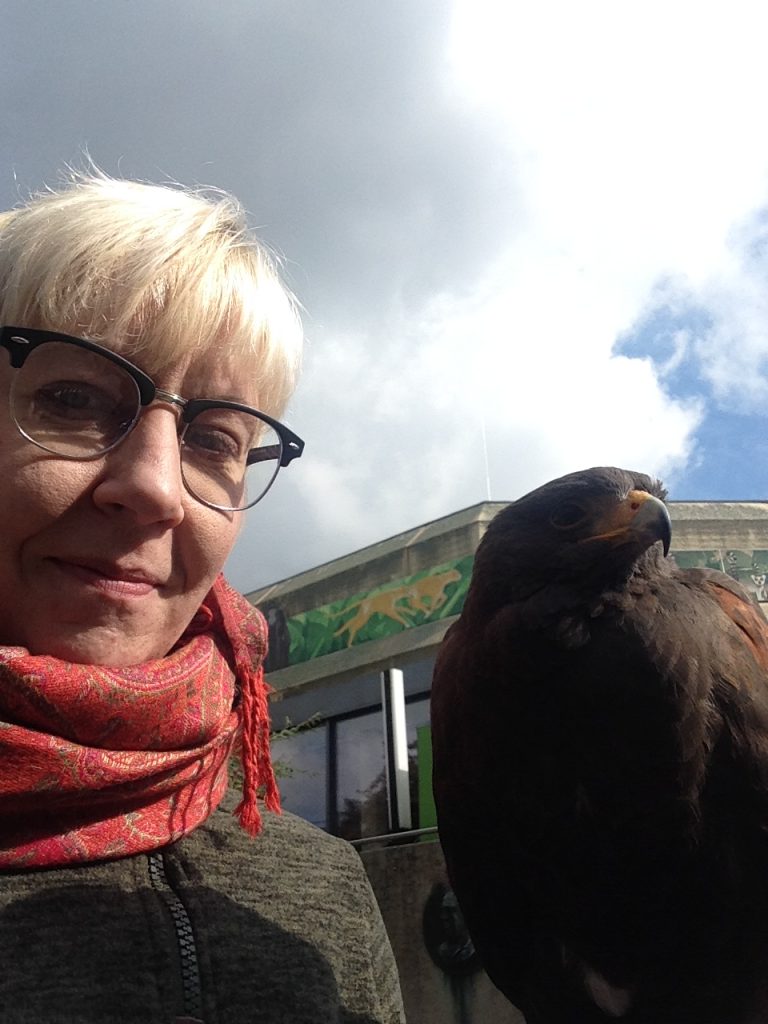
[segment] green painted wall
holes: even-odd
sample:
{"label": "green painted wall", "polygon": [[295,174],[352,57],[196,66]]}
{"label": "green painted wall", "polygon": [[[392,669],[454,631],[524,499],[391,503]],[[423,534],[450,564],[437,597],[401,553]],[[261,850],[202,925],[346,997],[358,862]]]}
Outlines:
{"label": "green painted wall", "polygon": [[[415,626],[456,615],[461,611],[471,578],[473,555],[468,555],[382,586],[290,617],[285,623],[288,639],[287,664],[293,665],[372,640],[389,636]],[[714,550],[672,551],[680,567],[707,567],[720,570],[737,580],[761,602],[768,602],[768,550]]]}

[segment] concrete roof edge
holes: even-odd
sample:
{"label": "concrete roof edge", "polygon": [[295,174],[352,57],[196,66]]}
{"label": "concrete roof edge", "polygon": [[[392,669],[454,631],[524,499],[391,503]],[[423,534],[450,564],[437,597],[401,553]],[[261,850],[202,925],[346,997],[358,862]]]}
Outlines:
{"label": "concrete roof edge", "polygon": [[294,591],[319,580],[342,574],[348,570],[374,558],[395,552],[424,540],[436,537],[475,522],[488,521],[510,502],[481,502],[457,512],[451,513],[343,555],[297,574],[247,592],[245,596],[254,603],[262,603],[278,596],[285,590]]}
{"label": "concrete roof edge", "polygon": [[[245,596],[255,604],[263,604],[287,591],[294,592],[319,581],[334,577],[373,559],[475,523],[486,523],[511,502],[505,501],[484,501],[443,516],[353,551],[294,575],[247,592]],[[672,519],[721,522],[730,519],[768,523],[768,501],[702,501],[668,501]]]}

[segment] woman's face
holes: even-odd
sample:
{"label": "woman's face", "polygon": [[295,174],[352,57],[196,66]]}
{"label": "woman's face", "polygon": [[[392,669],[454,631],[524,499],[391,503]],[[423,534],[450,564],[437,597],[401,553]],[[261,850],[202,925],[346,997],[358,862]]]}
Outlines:
{"label": "woman's face", "polygon": [[[177,413],[168,404],[146,407],[134,431],[116,449],[93,461],[70,461],[42,451],[21,436],[10,418],[7,395],[12,373],[5,352],[0,354],[0,644],[25,646],[32,654],[47,654],[75,662],[122,666],[135,664],[165,655],[191,620],[233,547],[243,515],[208,509],[185,491],[180,470]],[[215,350],[156,378],[157,386],[185,397],[231,398],[255,406],[258,398],[243,383],[243,375],[223,368]]]}

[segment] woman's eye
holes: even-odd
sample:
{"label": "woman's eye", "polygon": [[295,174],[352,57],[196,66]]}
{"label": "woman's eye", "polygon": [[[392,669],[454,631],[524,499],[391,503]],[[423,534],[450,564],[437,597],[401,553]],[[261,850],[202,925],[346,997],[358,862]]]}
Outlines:
{"label": "woman's eye", "polygon": [[573,502],[567,502],[557,508],[550,518],[551,525],[558,529],[565,529],[574,527],[580,523],[586,516],[586,510],[580,505]]}
{"label": "woman's eye", "polygon": [[197,427],[193,424],[186,432],[184,438],[184,446],[192,449],[199,455],[222,459],[239,459],[244,457],[243,449],[238,440],[227,431],[208,426]]}
{"label": "woman's eye", "polygon": [[57,381],[39,388],[34,397],[35,410],[39,415],[77,421],[100,419],[113,416],[115,409],[115,398],[95,385],[77,381]]}

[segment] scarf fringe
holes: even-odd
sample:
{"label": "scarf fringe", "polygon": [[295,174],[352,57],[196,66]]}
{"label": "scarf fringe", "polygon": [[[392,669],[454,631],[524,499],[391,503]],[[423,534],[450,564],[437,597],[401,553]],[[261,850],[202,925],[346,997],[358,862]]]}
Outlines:
{"label": "scarf fringe", "polygon": [[239,631],[230,620],[231,612],[229,602],[219,601],[219,608],[232,644],[240,692],[241,738],[241,760],[243,772],[242,798],[233,813],[248,834],[254,837],[262,830],[262,820],[258,805],[258,798],[261,793],[265,807],[275,813],[281,813],[280,796],[271,761],[270,750],[270,719],[268,701],[269,688],[265,681],[262,664],[254,668],[251,654]]}
{"label": "scarf fringe", "polygon": [[258,835],[262,826],[261,816],[258,807],[259,790],[263,790],[264,803],[268,810],[281,814],[279,792],[271,763],[269,741],[269,715],[267,697],[268,690],[261,667],[255,672],[251,670],[246,674],[238,664],[238,673],[241,685],[241,706],[242,722],[241,755],[243,771],[243,797],[234,812],[243,828],[252,836]]}

